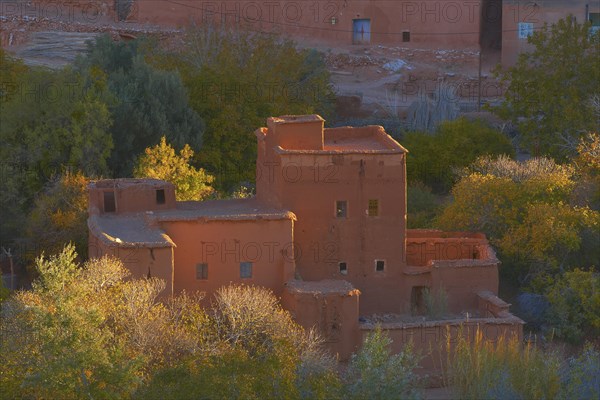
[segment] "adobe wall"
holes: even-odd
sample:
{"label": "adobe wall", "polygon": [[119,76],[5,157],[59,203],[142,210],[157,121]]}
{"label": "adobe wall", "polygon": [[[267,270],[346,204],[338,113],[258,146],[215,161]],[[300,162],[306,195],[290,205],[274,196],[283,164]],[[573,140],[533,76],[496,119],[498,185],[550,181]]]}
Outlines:
{"label": "adobe wall", "polygon": [[[382,292],[382,286],[388,286],[392,292],[402,273],[405,220],[405,205],[404,154],[381,155],[377,154],[281,154],[274,169],[273,183],[267,188],[258,183],[257,193],[259,197],[264,194],[274,196],[282,206],[293,211],[299,220],[295,223],[294,237],[297,248],[297,271],[304,280],[347,279],[364,294],[361,304],[361,314],[379,311],[391,312],[399,307],[394,298]],[[337,200],[346,200],[348,205],[348,218],[336,218],[336,204]],[[373,217],[366,215],[369,199],[379,199],[379,216]],[[375,260],[386,260],[384,272],[375,272]],[[347,262],[347,275],[341,275],[338,262]],[[264,174],[262,179],[268,179]]]}
{"label": "adobe wall", "polygon": [[[444,2],[435,0],[413,1],[383,0],[365,0],[297,1],[284,0],[278,1],[182,0],[175,2],[160,0],[136,0],[131,20],[139,23],[172,27],[179,27],[194,23],[199,25],[208,21],[214,25],[242,26],[252,31],[282,33],[298,39],[309,38],[328,44],[353,44],[353,19],[370,19],[370,45],[382,44],[407,47],[478,48],[479,29],[482,10],[481,1]],[[410,42],[403,42],[403,31],[410,31]]]}
{"label": "adobe wall", "polygon": [[529,2],[512,0],[503,2],[503,23],[502,58],[501,62],[504,67],[512,66],[516,63],[519,54],[523,52],[532,50],[532,46],[528,44],[526,38],[519,38],[519,23],[532,23],[534,31],[539,31],[545,23],[551,24],[563,19],[569,14],[574,15],[579,23],[584,22],[586,17],[586,4],[589,5],[589,12],[596,13],[600,13],[600,5],[596,2],[584,0],[545,1]]}
{"label": "adobe wall", "polygon": [[[483,340],[494,343],[498,342],[501,338],[508,339],[515,337],[521,342],[523,338],[523,321],[516,317],[510,315],[503,318],[486,318],[439,321],[425,321],[421,323],[380,323],[381,329],[392,339],[391,350],[394,354],[401,352],[408,344],[412,344],[413,351],[422,357],[420,365],[426,372],[432,373],[441,372],[442,366],[446,365],[448,358],[448,348],[453,352],[460,338],[467,338],[470,343],[474,343],[479,332]],[[361,344],[368,335],[374,331],[376,326],[370,323],[361,323],[359,327],[361,334]]]}
{"label": "adobe wall", "polygon": [[[91,182],[88,186],[88,209],[90,214],[105,213],[104,192],[114,192],[115,206],[117,210],[111,214],[118,214],[132,212],[158,211],[176,208],[175,188],[172,184],[164,181],[153,179],[118,179],[114,180],[102,180]],[[156,190],[164,190],[164,204],[157,203]]]}
{"label": "adobe wall", "polygon": [[[161,222],[160,226],[176,244],[174,251],[174,290],[176,294],[184,290],[189,292],[199,290],[207,293],[207,298],[218,289],[231,283],[239,283],[262,286],[271,289],[277,295],[281,295],[284,282],[293,278],[294,274],[293,241],[293,220],[262,220],[258,219],[246,221],[206,220]],[[252,278],[240,279],[240,262],[252,262]],[[208,263],[208,280],[196,279],[196,266],[200,263]]]}
{"label": "adobe wall", "polygon": [[499,278],[497,264],[484,261],[479,261],[459,260],[455,266],[453,262],[438,261],[434,262],[431,272],[431,288],[433,291],[443,289],[447,295],[447,307],[450,312],[459,312],[472,310],[477,308],[478,304],[477,292],[482,291],[488,291],[495,294],[498,294]]}
{"label": "adobe wall", "polygon": [[410,266],[426,266],[433,260],[481,259],[486,259],[490,256],[488,243],[484,234],[455,232],[445,232],[434,230],[407,230],[406,237],[406,263]]}
{"label": "adobe wall", "polygon": [[173,248],[169,247],[152,248],[144,247],[128,247],[110,246],[95,236],[90,231],[88,246],[89,254],[89,258],[100,258],[106,255],[115,257],[121,260],[123,264],[131,273],[131,278],[138,279],[150,276],[164,280],[166,284],[164,295],[169,295],[173,294]]}
{"label": "adobe wall", "polygon": [[307,330],[314,329],[323,337],[326,346],[333,354],[337,354],[341,360],[347,360],[357,349],[360,337],[358,326],[359,310],[359,300],[360,292],[352,288],[349,283],[337,281],[311,282],[289,281],[282,295],[282,304],[291,314],[297,323]]}

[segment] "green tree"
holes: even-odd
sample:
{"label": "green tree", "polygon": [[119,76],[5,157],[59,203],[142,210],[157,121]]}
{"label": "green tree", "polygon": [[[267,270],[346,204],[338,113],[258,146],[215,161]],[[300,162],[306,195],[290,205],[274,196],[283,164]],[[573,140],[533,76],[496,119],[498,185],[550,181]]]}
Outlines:
{"label": "green tree", "polygon": [[456,177],[456,172],[474,162],[479,156],[488,155],[504,155],[514,156],[514,150],[510,141],[506,136],[497,130],[490,127],[480,120],[470,121],[463,117],[453,121],[442,122],[433,134],[418,132],[408,132],[401,143],[410,151],[407,160],[407,177],[410,184],[419,181],[431,187],[440,193],[449,191]]}
{"label": "green tree", "polygon": [[49,184],[45,191],[36,197],[35,204],[27,219],[26,233],[34,252],[30,255],[31,261],[39,256],[42,251],[48,254],[55,254],[60,252],[66,244],[73,243],[77,252],[83,260],[87,258],[88,230],[87,224],[88,210],[88,202],[87,185],[90,181],[80,173],[66,173]]}
{"label": "green tree", "polygon": [[254,182],[256,152],[256,139],[253,133],[257,128],[264,125],[266,118],[277,115],[318,113],[327,115],[332,108],[333,92],[329,82],[329,75],[322,54],[312,50],[299,50],[293,42],[271,35],[250,32],[217,29],[207,24],[200,28],[189,30],[184,46],[180,54],[168,54],[155,60],[160,67],[180,70],[190,93],[190,103],[206,122],[206,129],[202,148],[198,154],[198,162],[216,177],[216,183],[219,190],[229,191],[242,182]]}
{"label": "green tree", "polygon": [[219,399],[238,398],[250,399],[279,398],[327,399],[335,397],[339,387],[334,360],[321,350],[321,341],[313,334],[308,336],[292,319],[288,312],[284,311],[271,291],[260,287],[234,285],[219,289],[215,296],[213,305],[208,315],[210,322],[203,328],[211,343],[206,349],[157,371],[149,385],[138,392],[138,398],[160,399],[165,397],[180,398],[215,398]]}
{"label": "green tree", "polygon": [[556,328],[556,335],[573,342],[579,342],[586,333],[596,338],[600,331],[600,275],[593,270],[585,271],[577,268],[572,271],[568,271],[553,283],[546,292],[546,296],[551,306],[548,311],[548,319],[552,327]]}
{"label": "green tree", "polygon": [[146,62],[145,57],[154,43],[143,40],[137,40],[125,42],[115,42],[107,35],[103,35],[89,46],[88,54],[77,61],[77,68],[88,76],[103,75],[107,86],[115,98],[110,107],[114,122],[111,128],[111,132],[115,147],[111,155],[111,166],[114,176],[130,176],[134,167],[135,157],[151,145],[158,142],[161,136],[166,135],[168,141],[178,148],[183,148],[186,143],[196,150],[201,147],[204,123],[197,113],[190,108],[188,102],[188,94],[177,71],[164,71],[156,69]]}
{"label": "green tree", "polygon": [[90,287],[84,277],[85,273],[75,261],[77,256],[72,246],[67,246],[63,252],[48,259],[41,257],[35,262],[40,277],[34,282],[32,291],[17,292],[3,304],[0,325],[2,331],[0,377],[3,394],[12,398],[60,398],[64,399],[93,398],[103,399],[127,397],[140,382],[138,358],[128,356],[125,346],[107,327],[107,303],[102,302],[115,284],[126,275],[123,267],[115,263],[105,263],[102,267],[114,266],[109,270],[98,270],[94,261],[87,265],[86,270],[97,276],[117,275],[118,279],[106,280],[102,286]]}
{"label": "green tree", "polygon": [[600,32],[591,35],[589,23],[581,24],[571,15],[551,26],[545,26],[528,38],[528,42],[533,46],[533,50],[520,55],[515,66],[497,70],[496,74],[506,87],[504,102],[493,109],[500,117],[511,120],[521,133],[524,144],[535,155],[549,155],[557,157],[574,154],[579,138],[589,131],[596,130],[598,126],[598,120],[591,101],[598,92],[598,82],[600,82]]}
{"label": "green tree", "polygon": [[367,336],[360,351],[352,357],[348,372],[346,385],[347,399],[417,399],[422,397],[418,389],[419,383],[414,371],[418,366],[419,360],[413,353],[411,348],[407,347],[401,352],[393,355],[390,350],[391,340],[379,325]]}
{"label": "green tree", "polygon": [[0,128],[2,171],[0,204],[3,227],[0,238],[4,242],[23,236],[26,216],[33,205],[34,197],[50,179],[66,170],[80,171],[87,176],[104,175],[108,170],[107,160],[113,147],[109,130],[111,122],[110,114],[104,100],[105,94],[100,86],[93,84],[89,87],[82,76],[68,69],[57,71],[34,69],[22,75],[17,83],[17,90],[5,101],[0,101],[0,113],[2,117]]}
{"label": "green tree", "polygon": [[144,155],[140,157],[134,170],[134,176],[138,178],[153,178],[165,180],[174,184],[176,189],[176,197],[178,201],[199,200],[205,199],[213,193],[213,189],[210,185],[215,179],[203,169],[197,169],[189,165],[194,154],[193,150],[186,144],[177,156],[174,149],[166,142],[166,138],[163,136],[159,144],[152,148],[147,148]]}
{"label": "green tree", "polygon": [[445,207],[438,221],[441,228],[484,232],[501,253],[501,257],[509,258],[506,263],[509,271],[519,277],[522,283],[531,283],[539,293],[550,283],[554,274],[561,273],[578,265],[590,266],[597,262],[599,255],[597,247],[600,224],[600,213],[586,206],[570,205],[576,185],[575,169],[569,165],[560,165],[547,158],[536,158],[523,162],[514,161],[504,157],[493,159],[488,157],[480,159],[467,169],[459,182],[452,189],[453,201]]}

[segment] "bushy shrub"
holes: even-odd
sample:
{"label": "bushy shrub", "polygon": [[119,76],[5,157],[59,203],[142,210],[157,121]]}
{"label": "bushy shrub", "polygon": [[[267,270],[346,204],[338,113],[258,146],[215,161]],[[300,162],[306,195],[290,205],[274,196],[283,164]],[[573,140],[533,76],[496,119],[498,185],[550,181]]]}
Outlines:
{"label": "bushy shrub", "polygon": [[407,158],[407,176],[409,183],[420,181],[431,187],[437,192],[448,192],[457,176],[457,171],[469,165],[479,157],[485,155],[503,155],[514,156],[514,150],[509,139],[500,132],[488,126],[482,121],[470,121],[464,118],[460,118],[454,121],[442,122],[433,134],[418,132],[411,132],[406,134],[401,143],[410,151]]}
{"label": "bushy shrub", "polygon": [[550,306],[547,317],[550,324],[555,330],[556,335],[572,342],[581,341],[587,329],[591,335],[596,336],[600,333],[600,274],[593,270],[585,271],[578,269],[567,271],[550,286],[546,293]]}
{"label": "bushy shrub", "polygon": [[422,228],[428,228],[433,227],[434,221],[441,203],[440,197],[432,193],[431,188],[421,182],[417,181],[409,184],[407,187],[407,226],[409,229]]}
{"label": "bushy shrub", "polygon": [[419,359],[413,353],[411,347],[407,347],[401,352],[397,354],[392,354],[390,349],[391,339],[378,327],[367,336],[360,351],[352,356],[346,381],[346,398],[351,399],[419,399],[421,395],[418,389],[419,381],[414,371],[418,367]]}

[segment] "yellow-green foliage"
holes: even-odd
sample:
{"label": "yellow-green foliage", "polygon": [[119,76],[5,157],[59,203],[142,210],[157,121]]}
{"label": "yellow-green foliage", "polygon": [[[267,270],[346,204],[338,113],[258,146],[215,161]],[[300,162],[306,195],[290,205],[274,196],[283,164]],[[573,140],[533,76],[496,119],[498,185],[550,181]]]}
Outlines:
{"label": "yellow-green foliage", "polygon": [[560,165],[549,159],[535,158],[520,163],[504,157],[494,159],[487,157],[480,159],[465,171],[464,175],[451,191],[455,200],[444,209],[438,221],[440,226],[447,229],[460,229],[485,232],[501,253],[524,265],[523,275],[552,272],[574,259],[592,263],[596,249],[592,244],[600,226],[600,213],[586,206],[571,205],[570,200],[576,185],[576,171],[571,165]]}
{"label": "yellow-green foliage", "polygon": [[53,254],[60,252],[66,244],[73,243],[77,252],[84,260],[87,256],[88,234],[87,220],[88,214],[88,200],[87,185],[89,181],[82,173],[65,173],[49,185],[45,191],[37,196],[34,207],[27,220],[26,231],[32,250],[26,257],[30,262],[42,253]]}
{"label": "yellow-green foliage", "polygon": [[36,262],[39,275],[30,291],[16,292],[2,303],[0,325],[0,392],[7,398],[54,399],[203,398],[226,399],[233,398],[256,399],[276,398],[297,399],[328,399],[336,396],[340,386],[334,359],[323,351],[318,336],[303,331],[279,305],[274,294],[265,288],[240,286],[224,287],[217,294],[212,307],[201,305],[202,293],[182,294],[172,298],[158,297],[165,288],[165,282],[156,278],[134,279],[119,260],[107,257],[91,260],[82,266],[77,263],[74,247],[69,245],[59,254],[49,258],[39,257]]}
{"label": "yellow-green foliage", "polygon": [[153,178],[165,180],[174,184],[176,189],[176,197],[178,201],[201,200],[209,196],[213,193],[213,188],[209,185],[214,181],[214,177],[206,173],[204,169],[197,169],[189,164],[194,154],[193,150],[186,144],[177,156],[174,147],[166,143],[166,139],[163,135],[159,144],[151,148],[147,148],[144,154],[140,157],[134,170],[134,176],[138,178]]}
{"label": "yellow-green foliage", "polygon": [[407,177],[410,184],[420,181],[439,191],[447,192],[455,180],[455,170],[465,168],[479,157],[485,155],[503,155],[514,156],[514,150],[509,139],[499,131],[490,127],[480,120],[470,121],[463,117],[459,119],[442,123],[433,134],[418,132],[410,132],[403,138],[402,143],[409,151],[407,159]]}

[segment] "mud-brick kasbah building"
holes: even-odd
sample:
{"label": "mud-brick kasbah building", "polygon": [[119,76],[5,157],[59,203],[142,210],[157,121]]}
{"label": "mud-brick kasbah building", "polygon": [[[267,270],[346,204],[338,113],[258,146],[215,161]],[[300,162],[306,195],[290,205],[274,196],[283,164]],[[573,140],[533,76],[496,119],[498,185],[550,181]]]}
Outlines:
{"label": "mud-brick kasbah building", "polygon": [[[398,347],[410,340],[417,346],[427,348],[445,340],[445,334],[462,326],[479,327],[488,338],[511,332],[521,336],[523,322],[508,312],[508,305],[498,298],[498,260],[483,234],[406,229],[406,150],[379,126],[331,128],[324,130],[324,120],[318,115],[270,117],[266,126],[255,131],[258,144],[257,173],[257,193],[254,198],[197,202],[177,202],[173,185],[164,181],[124,179],[95,181],[89,185],[89,256],[117,255],[136,277],[159,277],[167,282],[166,296],[184,291],[205,291],[208,299],[221,286],[236,283],[264,286],[272,290],[301,325],[318,328],[332,351],[344,359],[357,349],[363,338],[379,321]],[[448,318],[433,321],[423,315],[425,289],[447,295]]]}

